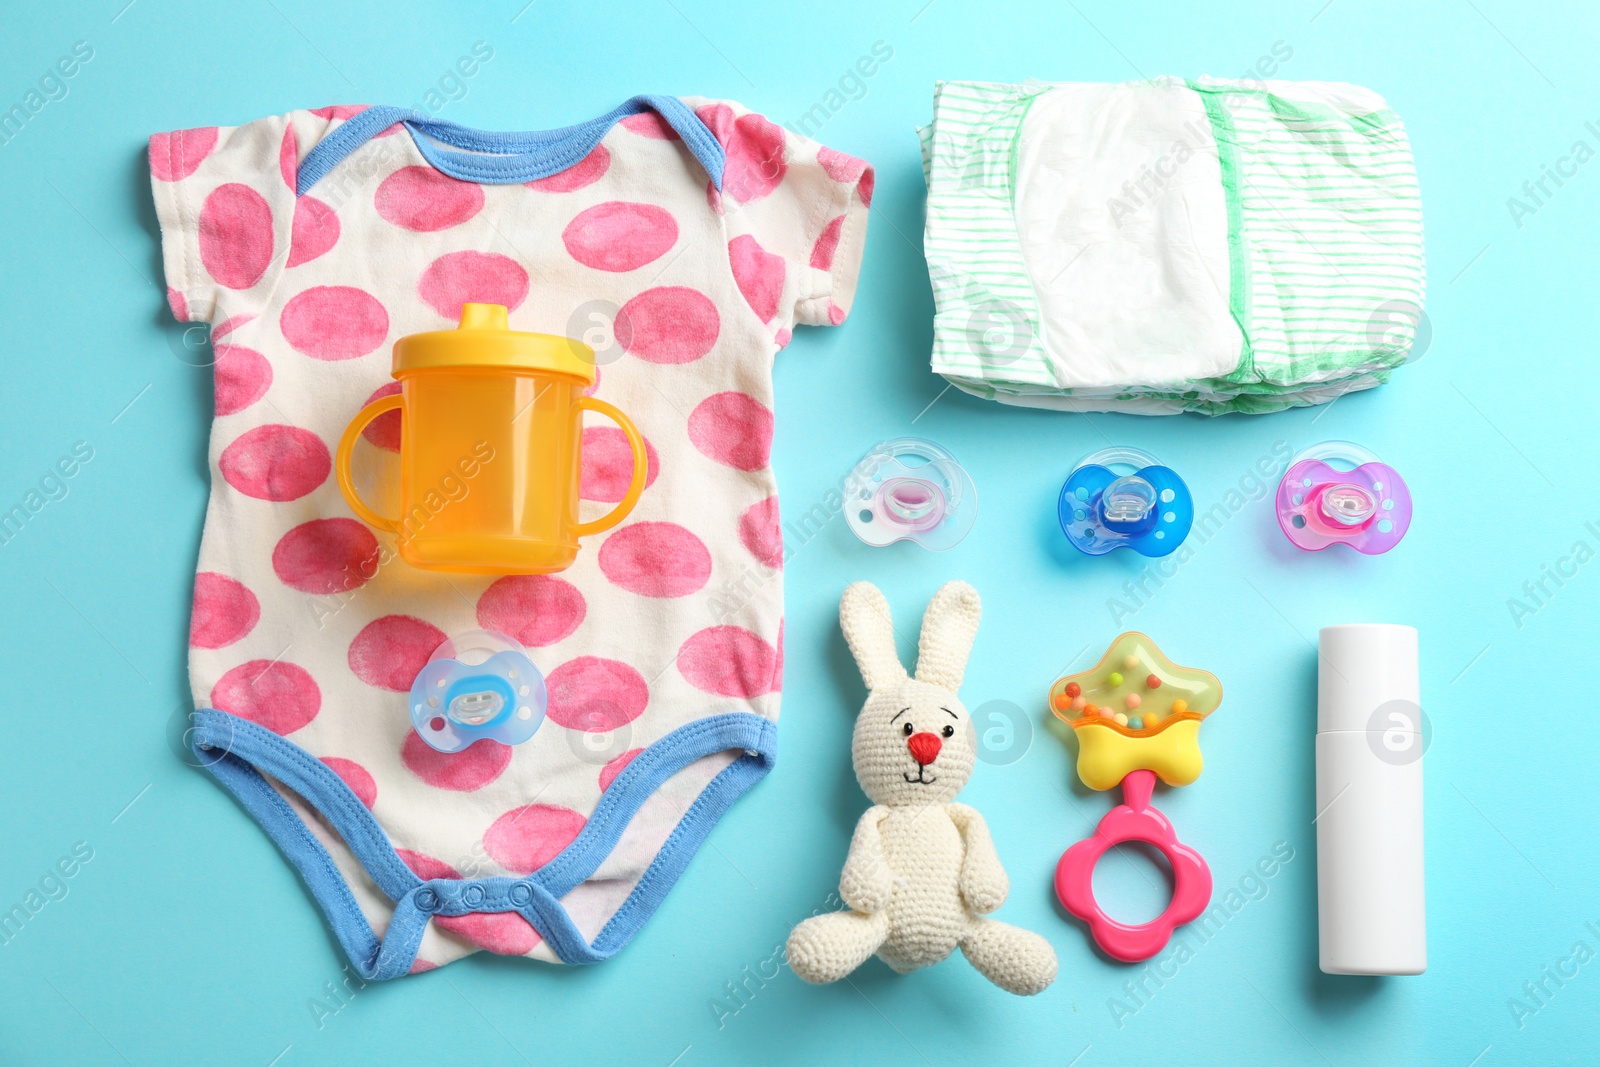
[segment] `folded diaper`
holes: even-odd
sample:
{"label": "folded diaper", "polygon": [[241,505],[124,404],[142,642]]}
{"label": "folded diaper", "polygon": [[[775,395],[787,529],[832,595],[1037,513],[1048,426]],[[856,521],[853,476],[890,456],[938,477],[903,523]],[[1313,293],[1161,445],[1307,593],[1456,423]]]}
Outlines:
{"label": "folded diaper", "polygon": [[1420,320],[1425,283],[1419,191],[1405,127],[1380,96],[1362,88],[1336,83],[1163,79],[1125,84],[941,82],[936,86],[933,122],[920,131],[929,193],[925,247],[937,306],[932,369],[966,392],[1011,404],[1083,411],[1256,413],[1318,403],[1380,384],[1408,357]]}

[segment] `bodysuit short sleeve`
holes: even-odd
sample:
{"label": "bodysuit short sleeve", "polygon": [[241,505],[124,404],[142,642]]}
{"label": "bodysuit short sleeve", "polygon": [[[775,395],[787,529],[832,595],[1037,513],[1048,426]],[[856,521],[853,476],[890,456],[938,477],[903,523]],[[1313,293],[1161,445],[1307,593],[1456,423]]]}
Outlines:
{"label": "bodysuit short sleeve", "polygon": [[825,147],[733,102],[689,100],[697,114],[724,147],[726,160],[721,192],[708,188],[710,202],[722,215],[729,238],[729,261],[739,289],[755,315],[773,330],[780,346],[788,341],[792,325],[837,325],[846,318],[855,297],[875,176],[867,162]]}
{"label": "bodysuit short sleeve", "polygon": [[264,118],[236,127],[206,127],[154,134],[149,140],[149,160],[160,231],[169,306],[178,321],[220,323],[260,314],[289,258],[296,203],[294,187],[298,155],[291,115]]}

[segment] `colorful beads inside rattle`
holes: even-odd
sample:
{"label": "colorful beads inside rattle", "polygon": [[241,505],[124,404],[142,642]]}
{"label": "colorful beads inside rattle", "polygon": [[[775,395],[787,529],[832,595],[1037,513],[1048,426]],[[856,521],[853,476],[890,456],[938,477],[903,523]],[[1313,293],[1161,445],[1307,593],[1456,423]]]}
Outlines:
{"label": "colorful beads inside rattle", "polygon": [[1148,636],[1132,631],[1119,636],[1096,667],[1057,680],[1051,690],[1050,705],[1057,716],[1075,727],[1096,723],[1133,737],[1149,737],[1184,719],[1201,719],[1220,703],[1221,689],[1214,676],[1204,671],[1183,667],[1168,660]]}

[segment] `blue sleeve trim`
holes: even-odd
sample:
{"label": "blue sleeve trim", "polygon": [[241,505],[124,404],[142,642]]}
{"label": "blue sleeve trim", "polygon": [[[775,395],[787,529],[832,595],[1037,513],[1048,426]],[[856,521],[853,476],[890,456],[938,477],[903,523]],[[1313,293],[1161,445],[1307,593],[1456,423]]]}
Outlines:
{"label": "blue sleeve trim", "polygon": [[[422,880],[406,867],[371,813],[327,765],[277,734],[226,712],[203,708],[195,713],[192,743],[202,762],[266,831],[302,877],[358,972],[370,981],[408,974],[430,917],[515,911],[532,924],[564,963],[596,963],[615,954],[654,912],[716,823],[734,801],[771,769],[775,756],[775,724],[750,712],[715,715],[680,728],[645,749],[615,778],[577,838],[547,864],[529,876]],[[689,808],[626,901],[592,943],[583,936],[559,900],[593,874],[611,852],[639,807],[670,777],[698,759],[731,749],[744,752],[714,778]],[[396,909],[383,939],[377,938],[331,855],[262,773],[279,780],[325,817]]]}
{"label": "blue sleeve trim", "polygon": [[557,174],[585,158],[619,119],[649,110],[657,112],[678,134],[704,168],[717,189],[721,191],[726,154],[714,135],[682,100],[671,96],[648,94],[633,97],[605,115],[580,124],[554,130],[511,133],[480,131],[430,117],[420,111],[390,106],[372,106],[354,115],[320,141],[300,163],[296,181],[296,196],[303,196],[352,152],[380,132],[399,122],[405,126],[424,158],[438,170],[457,179],[486,184],[517,184]]}

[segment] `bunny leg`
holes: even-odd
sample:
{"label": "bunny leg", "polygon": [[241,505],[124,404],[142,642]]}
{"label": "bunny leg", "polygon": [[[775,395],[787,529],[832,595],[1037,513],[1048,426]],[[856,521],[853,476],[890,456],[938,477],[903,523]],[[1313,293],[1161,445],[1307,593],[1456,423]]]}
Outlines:
{"label": "bunny leg", "polygon": [[843,911],[813,917],[802,922],[792,932],[787,943],[787,960],[794,973],[809,983],[824,984],[836,981],[852,972],[874,954],[884,941],[889,931],[888,915],[883,912],[869,914],[853,911]]}
{"label": "bunny leg", "polygon": [[1053,982],[1057,973],[1057,958],[1051,945],[1038,934],[988,918],[975,918],[961,942],[962,953],[978,971],[1000,988],[1017,995],[1031,996],[1041,992]]}

